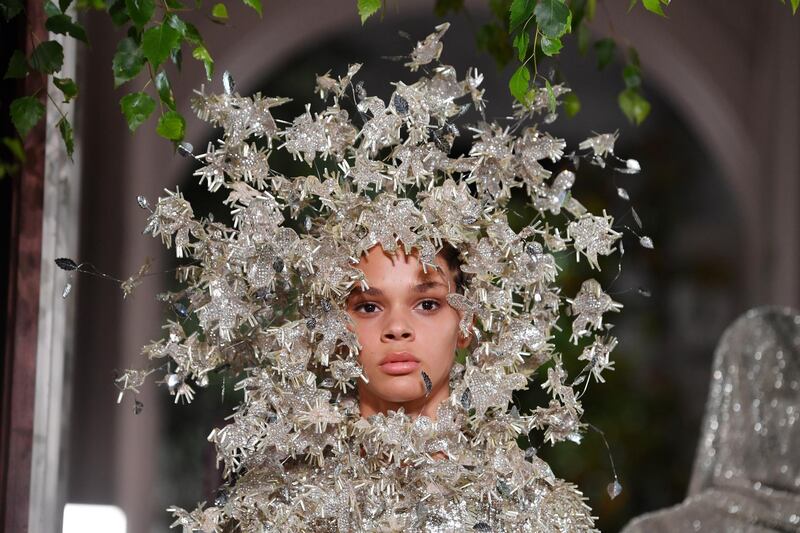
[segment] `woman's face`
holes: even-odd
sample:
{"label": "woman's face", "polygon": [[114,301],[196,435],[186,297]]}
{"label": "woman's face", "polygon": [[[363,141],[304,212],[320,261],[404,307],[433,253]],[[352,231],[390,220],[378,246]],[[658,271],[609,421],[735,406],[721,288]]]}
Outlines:
{"label": "woman's face", "polygon": [[[347,310],[355,324],[355,331],[362,347],[358,358],[370,383],[359,382],[360,401],[369,403],[382,413],[388,408],[397,409],[402,403],[407,412],[418,411],[429,400],[436,398],[440,401],[449,395],[449,375],[457,347],[466,347],[470,339],[461,336],[459,328],[460,313],[448,305],[446,298],[448,292],[455,292],[454,274],[443,259],[436,257],[436,263],[442,270],[428,269],[426,274],[415,255],[405,255],[400,248],[395,257],[388,256],[378,244],[363,256],[357,267],[364,272],[369,288],[366,292],[357,287],[347,299]],[[431,393],[427,398],[421,370],[429,376],[433,386]]]}

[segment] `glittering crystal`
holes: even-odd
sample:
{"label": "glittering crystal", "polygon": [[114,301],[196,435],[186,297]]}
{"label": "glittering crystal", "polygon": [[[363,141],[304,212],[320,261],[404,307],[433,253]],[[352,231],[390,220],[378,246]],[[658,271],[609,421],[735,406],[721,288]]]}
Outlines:
{"label": "glittering crystal", "polygon": [[645,248],[652,249],[655,247],[651,238],[647,236],[641,236],[639,240],[641,246]]}
{"label": "glittering crystal", "polygon": [[432,389],[432,382],[430,378],[427,373],[423,370],[421,370],[420,373],[424,384],[426,397],[427,396],[431,394]]}
{"label": "glittering crystal", "polygon": [[173,373],[168,375],[167,376],[165,381],[170,391],[174,393],[182,381],[178,375]]}
{"label": "glittering crystal", "polygon": [[73,260],[69,258],[58,258],[54,260],[54,261],[58,267],[63,270],[70,271],[78,269],[79,265]]}
{"label": "glittering crystal", "polygon": [[585,140],[579,144],[579,149],[591,149],[594,153],[596,157],[603,157],[609,154],[614,154],[614,145],[617,138],[617,133],[613,134],[600,134]]}
{"label": "glittering crystal", "polygon": [[622,486],[616,478],[614,481],[608,484],[607,488],[607,492],[610,498],[615,499],[622,491]]}
{"label": "glittering crystal", "polygon": [[464,410],[468,411],[471,407],[471,393],[468,387],[463,390],[463,392],[460,399],[460,403]]}
{"label": "glittering crystal", "polygon": [[182,318],[184,318],[188,317],[188,311],[187,307],[183,304],[178,302],[175,302],[172,307],[176,314]]}
{"label": "glittering crystal", "polygon": [[146,197],[145,197],[141,195],[137,196],[137,202],[140,208],[145,209],[150,209],[149,203]]}
{"label": "glittering crystal", "polygon": [[637,172],[641,171],[641,167],[638,161],[634,159],[627,159],[626,164],[627,169]]}
{"label": "glittering crystal", "polygon": [[72,285],[70,281],[66,282],[62,291],[62,298],[66,298],[70,293],[72,289]]}
{"label": "glittering crystal", "polygon": [[194,150],[193,145],[190,143],[185,141],[178,144],[177,151],[181,156],[188,157],[192,155]]}
{"label": "glittering crystal", "polygon": [[640,229],[643,227],[641,219],[638,214],[636,210],[633,208],[631,208],[631,213],[637,225]]}
{"label": "glittering crystal", "polygon": [[143,410],[144,405],[143,404],[140,400],[136,399],[134,401],[134,413],[135,415],[139,415]]}
{"label": "glittering crystal", "polygon": [[630,198],[628,192],[623,188],[618,188],[617,191],[618,196],[623,199],[627,201],[631,199]]}
{"label": "glittering crystal", "polygon": [[214,505],[219,507],[225,505],[228,501],[228,492],[224,488],[220,488],[216,493],[214,501]]}
{"label": "glittering crystal", "polygon": [[398,114],[403,115],[408,114],[409,110],[409,104],[407,100],[403,96],[399,94],[395,94],[392,100],[393,105]]}
{"label": "glittering crystal", "polygon": [[226,95],[231,95],[235,92],[235,83],[230,73],[226,70],[223,74],[223,87]]}

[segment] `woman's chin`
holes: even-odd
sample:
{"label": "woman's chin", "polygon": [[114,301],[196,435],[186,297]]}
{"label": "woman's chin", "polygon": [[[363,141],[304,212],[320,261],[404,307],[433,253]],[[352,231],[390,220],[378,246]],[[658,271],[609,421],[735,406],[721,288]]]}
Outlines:
{"label": "woman's chin", "polygon": [[418,400],[424,397],[424,390],[420,379],[409,378],[409,376],[396,376],[375,385],[379,385],[376,389],[372,389],[379,397],[385,401],[395,403],[406,403]]}

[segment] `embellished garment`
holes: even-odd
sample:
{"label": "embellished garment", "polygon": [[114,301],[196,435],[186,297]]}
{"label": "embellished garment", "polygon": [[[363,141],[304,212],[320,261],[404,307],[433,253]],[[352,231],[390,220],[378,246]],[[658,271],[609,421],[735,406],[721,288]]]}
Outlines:
{"label": "embellished garment", "polygon": [[[593,520],[581,494],[574,486],[555,477],[547,464],[532,453],[524,453],[510,435],[501,435],[488,447],[471,446],[462,410],[452,405],[442,404],[435,422],[423,416],[411,420],[402,413],[378,414],[367,420],[354,415],[345,424],[354,434],[345,450],[336,450],[320,465],[295,460],[285,465],[268,460],[238,479],[235,486],[236,498],[247,495],[234,515],[242,531],[375,531],[434,532],[470,531],[571,532],[592,530]],[[188,523],[209,513],[179,511]]]}
{"label": "embellished garment", "polygon": [[800,532],[800,372],[800,314],[788,308],[764,307],[749,311],[726,330],[718,345],[713,366],[711,386],[688,498],[679,505],[639,517],[624,529],[624,533],[730,532],[737,533]]}
{"label": "embellished garment", "polygon": [[[639,166],[614,156],[615,133],[595,135],[567,154],[565,141],[540,130],[534,119],[543,114],[549,122],[565,86],[540,88],[516,106],[509,125],[481,121],[469,128],[474,140],[468,155],[456,157],[449,152],[461,131],[453,122],[470,107],[483,114],[482,76],[472,69],[461,80],[453,67],[438,63],[447,26],[442,24],[410,53],[408,67],[426,74],[410,85],[399,82],[387,103],[353,81],[361,65],[352,65],[344,77],[318,76],[317,87],[327,106],[317,113],[309,107],[292,121],[276,121],[271,111],[286,99],[239,96],[226,72],[224,94],[198,93],[192,104],[199,117],[223,128],[223,138],[196,157],[203,165],[195,174],[212,190],[225,189],[234,225],[195,216],[191,204],[176,190],[152,207],[146,230],[185,259],[177,271],[183,289],[160,296],[176,315],[165,327],[168,336],[145,347],[144,354],[166,373],[163,380],[177,400],[191,401],[197,387],[207,387],[210,372],[239,376],[244,399],[227,424],[209,434],[226,480],[213,504],[192,510],[171,509],[184,531],[396,531],[583,532],[594,528],[590,511],[577,488],[555,477],[533,448],[519,449],[517,438],[541,430],[545,442],[580,441],[584,428],[580,398],[591,381],[603,382],[602,373],[614,368],[609,355],[616,345],[606,315],[621,308],[594,278],[585,280],[576,294],[564,295],[557,279],[564,262],[582,257],[596,270],[605,257],[623,251],[610,214],[594,215],[570,194],[579,164]],[[364,272],[354,267],[371,247],[417,254],[423,269],[436,269],[435,256],[447,244],[457,249],[468,284],[463,293],[448,293],[447,303],[462,314],[460,332],[473,328],[475,340],[451,370],[449,400],[440,406],[437,420],[391,412],[362,419],[352,392],[358,380],[367,380],[358,358],[360,346],[343,305],[352,288],[368,289]],[[270,165],[270,150],[285,150],[314,169],[317,162],[328,162],[323,173],[288,177]],[[550,393],[549,403],[523,413],[511,406],[513,393],[533,383]],[[536,217],[519,227],[511,228],[509,201],[517,191],[526,197]],[[134,392],[154,369],[131,369],[118,379],[121,390]],[[561,353],[552,342],[556,331],[570,326],[574,353]],[[565,357],[578,358],[583,369],[569,377],[563,363]],[[179,151],[192,155],[192,147],[184,143]]]}

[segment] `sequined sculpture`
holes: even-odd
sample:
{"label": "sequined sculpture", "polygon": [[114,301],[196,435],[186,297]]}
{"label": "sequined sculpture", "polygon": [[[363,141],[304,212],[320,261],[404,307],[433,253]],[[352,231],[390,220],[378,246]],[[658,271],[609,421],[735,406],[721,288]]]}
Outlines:
{"label": "sequined sculpture", "polygon": [[[183,290],[162,295],[178,317],[165,326],[169,336],[144,348],[148,358],[171,366],[164,380],[176,400],[190,401],[212,372],[243,373],[244,400],[226,425],[209,434],[227,480],[213,506],[171,510],[184,531],[219,531],[230,526],[245,531],[589,531],[594,527],[589,508],[575,486],[556,478],[534,449],[521,450],[516,438],[539,429],[547,441],[580,440],[584,427],[579,399],[591,377],[602,382],[601,372],[614,367],[608,356],[617,343],[604,316],[621,308],[592,278],[571,299],[561,295],[556,257],[583,257],[596,269],[602,256],[615,253],[620,235],[608,214],[593,215],[570,194],[579,160],[599,165],[623,163],[623,173],[639,169],[635,161],[624,162],[613,155],[615,134],[596,135],[565,156],[566,143],[539,129],[532,121],[541,114],[549,121],[564,87],[538,91],[525,106],[517,106],[510,126],[482,122],[470,128],[475,140],[467,156],[449,156],[458,129],[453,122],[470,106],[483,112],[482,76],[472,69],[462,81],[453,67],[439,64],[445,23],[412,50],[407,67],[428,73],[409,86],[399,81],[388,103],[352,83],[361,65],[353,65],[341,79],[327,74],[317,78],[318,92],[329,105],[319,113],[307,108],[282,130],[270,112],[286,99],[239,96],[226,75],[224,95],[199,94],[192,104],[199,117],[225,129],[222,140],[209,145],[196,176],[212,191],[225,188],[234,226],[195,216],[189,202],[177,191],[161,198],[151,210],[146,230],[188,261],[177,271]],[[356,380],[365,379],[358,361],[359,344],[341,304],[352,287],[365,284],[363,273],[352,266],[374,245],[416,253],[425,268],[436,268],[434,258],[445,242],[458,248],[469,283],[463,294],[451,292],[447,302],[463,313],[463,330],[475,321],[477,337],[465,361],[452,367],[450,400],[439,407],[436,420],[392,411],[362,420],[353,388]],[[572,340],[583,348],[584,371],[570,380],[552,341],[557,319],[573,315]],[[525,388],[541,366],[551,401],[527,414],[510,407],[513,391]],[[336,162],[320,174],[288,178],[270,166],[270,150],[284,150],[311,165],[316,161]],[[514,188],[523,188],[540,217],[517,233],[508,225],[507,205]],[[131,370],[117,380],[123,391],[140,387],[149,370]],[[181,321],[193,313],[200,328],[188,333]],[[553,173],[542,164],[545,158],[561,169]]]}
{"label": "sequined sculpture", "polygon": [[723,335],[718,345],[712,369],[712,381],[688,498],[679,505],[639,517],[624,529],[625,533],[731,532],[738,533],[800,532],[800,314],[788,308],[766,307],[750,311],[736,321]]}

